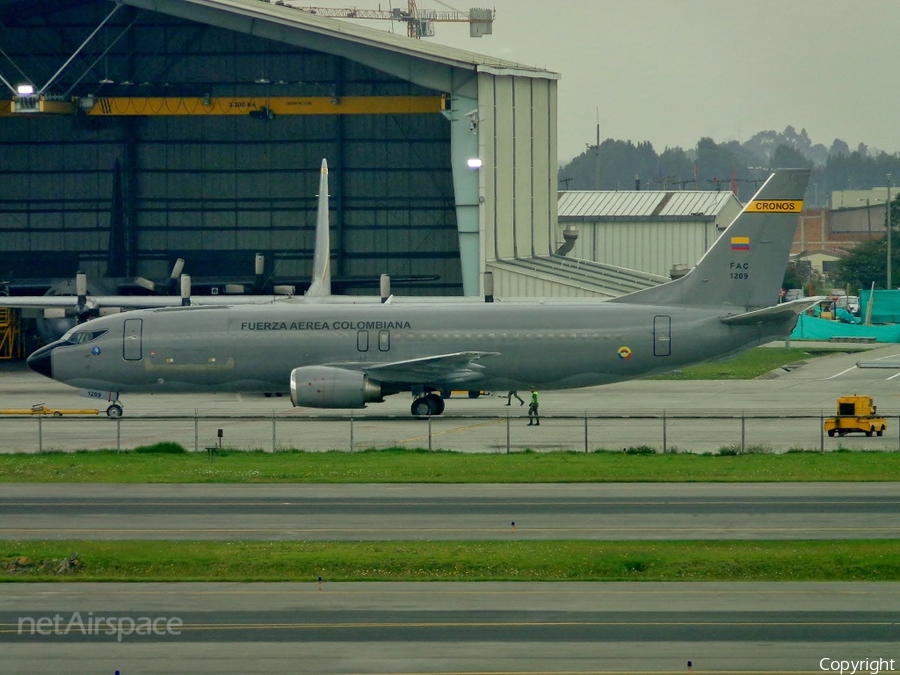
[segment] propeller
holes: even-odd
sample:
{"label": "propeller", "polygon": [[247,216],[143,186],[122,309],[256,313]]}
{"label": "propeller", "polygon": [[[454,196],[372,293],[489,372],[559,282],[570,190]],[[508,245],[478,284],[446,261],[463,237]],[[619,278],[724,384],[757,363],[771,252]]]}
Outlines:
{"label": "propeller", "polygon": [[[159,284],[140,276],[134,278],[134,283],[140,287],[154,293],[165,295],[173,295],[178,285],[178,279],[181,277],[185,262],[183,258],[178,258],[174,264],[168,280],[163,283]],[[164,289],[157,290],[157,286],[164,286]]]}

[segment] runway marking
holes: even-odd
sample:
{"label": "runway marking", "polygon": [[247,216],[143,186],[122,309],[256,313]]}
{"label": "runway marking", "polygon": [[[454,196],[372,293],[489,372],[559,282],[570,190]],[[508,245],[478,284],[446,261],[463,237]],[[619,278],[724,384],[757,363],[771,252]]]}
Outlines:
{"label": "runway marking", "polygon": [[158,506],[171,507],[272,507],[279,506],[318,507],[322,508],[356,506],[362,507],[381,506],[442,506],[463,501],[466,506],[499,506],[506,508],[564,506],[583,508],[587,506],[608,507],[631,506],[754,506],[762,504],[768,506],[795,505],[813,506],[890,505],[900,507],[900,503],[894,498],[855,499],[851,500],[820,498],[809,499],[799,502],[795,499],[762,496],[757,499],[735,499],[719,498],[684,500],[672,499],[649,501],[641,499],[602,500],[590,497],[571,500],[548,501],[539,499],[526,501],[498,498],[491,501],[469,499],[464,495],[411,500],[399,498],[374,499],[354,501],[312,497],[291,501],[284,501],[278,496],[269,501],[209,501],[199,497],[191,500],[143,501],[139,498],[119,501],[105,501],[97,502],[96,498],[74,501],[0,501],[0,508],[39,507],[75,507],[84,506],[100,509],[119,506],[140,507]]}
{"label": "runway marking", "polygon": [[[467,425],[444,431],[431,431],[431,437],[448,435],[474,429],[505,424],[506,419],[498,419],[476,424]],[[398,442],[405,443],[416,442],[429,439],[427,434],[411,437],[406,439],[402,439]],[[523,417],[516,419],[525,419]],[[453,418],[444,418],[448,420]]]}
{"label": "runway marking", "polygon": [[[116,596],[201,596],[313,595],[318,597],[339,596],[355,596],[408,595],[419,597],[425,595],[458,597],[471,595],[481,598],[486,596],[517,597],[575,595],[581,597],[586,595],[609,596],[722,596],[727,595],[760,597],[767,594],[821,597],[822,588],[784,590],[779,588],[741,590],[721,589],[708,590],[699,588],[675,589],[644,589],[610,590],[606,588],[609,582],[569,582],[579,586],[579,589],[521,590],[435,590],[422,588],[423,582],[326,582],[327,592],[320,591],[316,581],[303,582],[260,582],[280,587],[272,590],[256,587],[251,590],[225,588],[214,590],[165,590],[161,589],[145,590],[102,590],[103,595]],[[899,585],[895,582],[877,582],[878,588],[867,591],[828,589],[828,595],[883,598],[887,592],[896,594],[900,589],[886,589],[887,584]],[[33,591],[31,587],[26,587],[28,596],[86,596],[94,600],[98,592],[95,588],[76,590],[61,587],[48,591]],[[111,583],[141,586],[152,584],[169,586],[169,582],[79,582],[79,586],[93,583],[107,586]],[[196,583],[207,585],[219,583],[230,587],[234,582],[174,582],[181,585]],[[368,587],[364,589],[342,590],[346,586],[360,583]],[[512,583],[539,585],[545,582],[487,582],[506,585]],[[469,583],[479,586],[486,582],[449,582],[453,585]],[[784,582],[748,582],[755,584],[779,585]],[[381,590],[371,590],[371,586],[379,584],[388,587]],[[414,589],[396,588],[402,584],[415,585]],[[596,589],[580,588],[594,584]],[[811,582],[815,584],[831,584],[831,582]],[[692,582],[697,586],[707,582]],[[636,582],[620,582],[630,585]],[[284,586],[301,587],[293,589]],[[660,582],[648,582],[654,585]],[[685,582],[669,582],[679,584]]]}
{"label": "runway marking", "polygon": [[849,372],[857,370],[857,368],[855,365],[842,371],[836,374],[822,379],[826,380],[834,379],[840,376]]}
{"label": "runway marking", "polygon": [[[34,528],[0,528],[0,533],[20,534],[27,533],[136,533],[140,534],[163,533],[198,533],[202,534],[217,533],[295,533],[446,533],[450,532],[469,533],[511,533],[508,527],[480,527],[446,528],[429,527],[415,528],[379,528],[375,527],[336,528],[330,527],[310,528],[281,527],[277,528],[86,528],[38,527]],[[772,532],[781,533],[815,532],[828,533],[843,532],[900,533],[900,526],[882,527],[754,527],[717,528],[660,526],[656,527],[575,528],[569,527],[528,527],[517,524],[516,533],[536,533],[557,532],[578,533],[593,532],[616,533],[624,532],[643,533],[655,532],[708,533]]]}
{"label": "runway marking", "polygon": [[[260,622],[248,623],[232,623],[220,622],[198,623],[184,622],[179,630],[186,631],[233,630],[269,630],[273,629],[294,630],[373,629],[398,628],[513,628],[604,627],[734,627],[880,627],[897,625],[892,621],[668,621],[462,621],[399,621],[395,622],[337,622],[315,623],[293,622],[271,623]],[[18,623],[0,623],[0,634],[18,634]]]}

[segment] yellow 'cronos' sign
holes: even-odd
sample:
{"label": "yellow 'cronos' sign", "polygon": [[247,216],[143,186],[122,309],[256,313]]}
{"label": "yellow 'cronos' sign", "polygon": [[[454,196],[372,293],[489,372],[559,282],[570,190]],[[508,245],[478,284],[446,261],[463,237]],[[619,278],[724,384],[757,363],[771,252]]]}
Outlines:
{"label": "yellow 'cronos' sign", "polygon": [[803,200],[754,200],[744,209],[748,212],[783,213],[801,213],[803,206]]}

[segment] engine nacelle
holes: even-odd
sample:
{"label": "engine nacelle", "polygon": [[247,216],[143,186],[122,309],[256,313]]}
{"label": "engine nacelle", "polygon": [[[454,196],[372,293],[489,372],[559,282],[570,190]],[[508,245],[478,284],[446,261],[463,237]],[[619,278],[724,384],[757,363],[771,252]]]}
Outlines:
{"label": "engine nacelle", "polygon": [[383,398],[380,385],[370,381],[364,373],[338,368],[323,366],[298,367],[292,371],[290,384],[291,400],[294,406],[322,408],[363,408],[369,402],[382,402]]}

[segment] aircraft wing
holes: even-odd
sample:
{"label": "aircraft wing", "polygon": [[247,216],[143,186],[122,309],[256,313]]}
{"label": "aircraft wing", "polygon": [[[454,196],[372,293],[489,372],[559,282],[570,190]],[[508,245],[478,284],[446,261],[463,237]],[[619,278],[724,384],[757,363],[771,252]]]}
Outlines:
{"label": "aircraft wing", "polygon": [[762,309],[728,316],[721,318],[722,323],[733,325],[757,325],[782,321],[798,315],[810,307],[827,298],[823,296],[803,298]]}
{"label": "aircraft wing", "polygon": [[363,371],[374,379],[386,383],[414,383],[429,382],[449,384],[475,381],[483,377],[483,367],[476,362],[484,357],[498,355],[498,352],[466,351],[385,363],[369,363],[355,362],[326,364],[330,366],[350,370]]}

